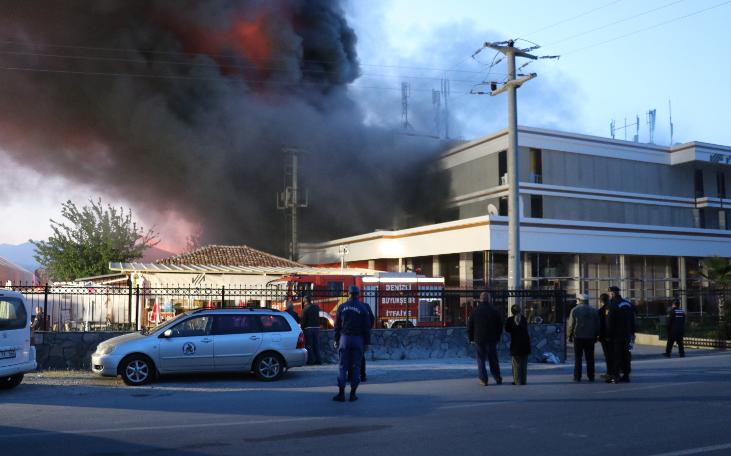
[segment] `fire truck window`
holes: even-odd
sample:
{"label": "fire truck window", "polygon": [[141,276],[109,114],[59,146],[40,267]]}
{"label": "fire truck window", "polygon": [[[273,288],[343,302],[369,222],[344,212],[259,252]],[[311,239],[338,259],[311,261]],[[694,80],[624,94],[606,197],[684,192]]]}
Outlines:
{"label": "fire truck window", "polygon": [[263,331],[264,332],[288,332],[292,330],[290,326],[284,317],[277,315],[261,315],[259,316]]}
{"label": "fire truck window", "polygon": [[338,297],[343,295],[343,282],[328,282],[327,287],[329,296],[338,296]]}
{"label": "fire truck window", "polygon": [[296,282],[294,290],[294,294],[296,298],[301,299],[305,296],[310,294],[311,288],[312,288],[312,284],[308,282]]}

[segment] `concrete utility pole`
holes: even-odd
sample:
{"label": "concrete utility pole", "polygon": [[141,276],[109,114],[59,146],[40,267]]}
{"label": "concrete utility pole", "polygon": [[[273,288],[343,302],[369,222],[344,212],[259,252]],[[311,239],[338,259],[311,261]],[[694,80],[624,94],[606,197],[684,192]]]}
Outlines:
{"label": "concrete utility pole", "polygon": [[508,240],[508,289],[518,289],[522,288],[520,248],[520,232],[519,228],[520,218],[519,171],[517,112],[517,88],[537,75],[534,73],[516,79],[516,70],[515,57],[521,57],[535,60],[539,58],[515,47],[513,39],[506,42],[494,43],[487,42],[484,46],[495,50],[505,55],[507,59],[508,73],[508,80],[499,90],[494,83],[490,95],[495,96],[505,91],[508,91],[508,135],[509,145],[507,155],[508,192],[508,213],[509,217],[508,226],[509,235]]}

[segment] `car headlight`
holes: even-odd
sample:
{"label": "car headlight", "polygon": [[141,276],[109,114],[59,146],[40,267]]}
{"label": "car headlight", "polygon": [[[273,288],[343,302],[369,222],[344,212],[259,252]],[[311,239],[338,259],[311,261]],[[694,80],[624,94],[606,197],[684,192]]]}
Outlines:
{"label": "car headlight", "polygon": [[113,352],[116,348],[116,346],[112,345],[109,345],[105,346],[101,346],[97,348],[97,353],[103,355],[107,355]]}

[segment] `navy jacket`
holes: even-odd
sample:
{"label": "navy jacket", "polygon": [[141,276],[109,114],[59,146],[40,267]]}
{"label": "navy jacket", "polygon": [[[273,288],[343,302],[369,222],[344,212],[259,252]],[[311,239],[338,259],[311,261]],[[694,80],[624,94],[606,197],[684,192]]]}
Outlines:
{"label": "navy jacket", "polygon": [[668,314],[668,335],[675,337],[683,337],[685,328],[686,315],[684,310],[678,307],[678,308],[672,307]]}
{"label": "navy jacket", "polygon": [[612,340],[629,340],[634,336],[635,330],[635,313],[634,306],[627,300],[621,298],[615,301],[610,301],[607,314],[606,325],[606,338]]}
{"label": "navy jacket", "polygon": [[370,345],[370,329],[372,324],[371,313],[368,305],[356,299],[352,298],[339,306],[336,314],[334,330],[334,336],[336,341],[340,340],[340,335],[353,336],[361,336],[365,345]]}
{"label": "navy jacket", "polygon": [[499,311],[489,304],[485,302],[481,302],[474,310],[470,316],[467,322],[469,341],[479,345],[487,343],[495,343],[499,341],[502,333],[503,327],[502,319]]}

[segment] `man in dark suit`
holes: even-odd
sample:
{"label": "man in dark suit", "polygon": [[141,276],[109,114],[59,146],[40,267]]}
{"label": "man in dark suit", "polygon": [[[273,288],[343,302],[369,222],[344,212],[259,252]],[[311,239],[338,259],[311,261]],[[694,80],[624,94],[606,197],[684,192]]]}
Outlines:
{"label": "man in dark suit", "polygon": [[469,340],[475,347],[478,369],[478,375],[480,383],[486,387],[488,383],[488,377],[485,365],[486,359],[489,364],[490,372],[498,385],[502,383],[502,379],[498,360],[497,345],[500,339],[503,328],[503,324],[501,316],[497,309],[492,305],[490,297],[486,291],[480,294],[480,303],[474,310],[470,316],[467,323]]}

